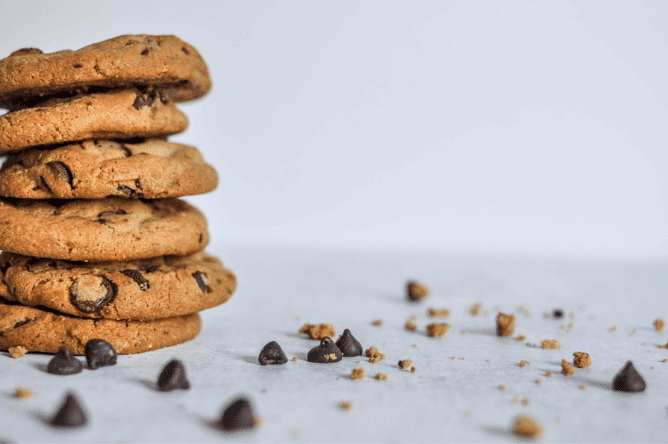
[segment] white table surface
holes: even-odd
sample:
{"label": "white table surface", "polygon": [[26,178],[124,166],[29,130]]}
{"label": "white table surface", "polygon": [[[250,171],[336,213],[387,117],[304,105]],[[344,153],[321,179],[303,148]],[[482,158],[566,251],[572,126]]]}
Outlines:
{"label": "white table surface", "polygon": [[[665,442],[668,435],[668,362],[668,351],[656,347],[668,341],[668,327],[660,334],[651,325],[658,316],[668,320],[666,261],[625,262],[424,253],[233,248],[222,246],[208,249],[238,275],[238,291],[227,304],[203,313],[203,332],[194,340],[178,346],[139,355],[119,357],[118,365],[69,376],[50,375],[41,370],[51,356],[33,353],[16,360],[0,352],[0,440],[20,442],[513,442],[510,426],[514,417],[525,412],[539,419],[544,427],[543,442]],[[388,359],[374,365],[363,358],[347,358],[336,364],[315,364],[305,361],[307,351],[318,343],[296,333],[303,323],[332,323],[339,334],[348,327],[366,349],[374,344]],[[209,425],[220,417],[222,408],[240,394],[249,397],[264,425],[247,434],[226,434]],[[70,431],[54,430],[47,422],[68,390],[77,393],[91,419],[86,427]],[[163,365],[173,357],[184,361],[192,387],[189,391],[157,392],[153,386]],[[526,335],[528,343],[539,344],[542,339],[558,339],[562,349],[545,350],[494,335],[495,309],[517,314],[516,333]],[[609,386],[613,377],[629,358],[648,383],[646,392],[638,394],[614,393]],[[430,338],[424,334],[428,307],[451,309],[450,330],[443,338]],[[260,366],[256,358],[261,348],[273,339],[296,361],[280,366]],[[433,295],[423,303],[411,304],[404,300],[404,283],[413,277],[429,285]],[[560,359],[572,360],[573,351],[589,352],[593,365],[568,378],[560,373]],[[16,400],[12,395],[18,386],[33,390],[37,397]],[[409,357],[418,371],[414,374],[399,369],[397,361]],[[467,309],[475,302],[481,302],[488,315],[470,316]],[[567,313],[560,322],[542,315],[559,307]],[[367,372],[364,380],[350,380],[351,369],[361,367]],[[403,323],[415,314],[418,332],[404,330]],[[354,403],[351,412],[338,408],[342,399]],[[576,315],[572,329],[565,329],[570,311]],[[513,404],[513,397],[530,399],[529,405]],[[389,376],[386,382],[371,377],[381,371]],[[516,311],[522,305],[531,312],[530,318]],[[519,368],[520,360],[532,361],[529,367]],[[383,319],[382,327],[372,325],[373,319]]]}

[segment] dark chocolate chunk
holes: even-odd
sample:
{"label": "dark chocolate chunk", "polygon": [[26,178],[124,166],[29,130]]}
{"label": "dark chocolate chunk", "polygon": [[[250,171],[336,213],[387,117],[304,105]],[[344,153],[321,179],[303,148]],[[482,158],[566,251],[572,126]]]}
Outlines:
{"label": "dark chocolate chunk", "polygon": [[363,348],[359,341],[352,335],[349,329],[345,329],[343,333],[336,342],[336,346],[341,350],[343,356],[347,357],[360,356],[363,352]]}
{"label": "dark chocolate chunk", "polygon": [[59,427],[80,427],[86,425],[87,421],[87,416],[79,401],[73,393],[67,393],[66,398],[56,413],[50,421],[51,425]]}
{"label": "dark chocolate chunk", "polygon": [[115,211],[105,211],[98,214],[98,219],[114,215],[124,215],[128,213],[124,210],[117,210]]}
{"label": "dark chocolate chunk", "polygon": [[87,313],[99,312],[105,306],[111,302],[115,297],[117,293],[117,286],[111,281],[104,276],[96,275],[79,275],[70,288],[70,301],[78,310]]}
{"label": "dark chocolate chunk", "polygon": [[552,315],[555,319],[561,319],[564,315],[564,311],[560,309],[554,309]]}
{"label": "dark chocolate chunk", "polygon": [[120,271],[123,274],[127,276],[137,283],[141,291],[145,291],[150,288],[150,284],[138,270],[125,269]]}
{"label": "dark chocolate chunk", "polygon": [[280,346],[276,341],[271,341],[264,346],[261,351],[259,355],[258,359],[261,365],[276,364],[285,364],[288,360],[284,352]]}
{"label": "dark chocolate chunk", "polygon": [[83,64],[79,63],[77,63],[73,65],[73,68],[78,69],[82,68],[83,66]]}
{"label": "dark chocolate chunk", "polygon": [[170,391],[178,389],[187,390],[191,387],[186,377],[185,368],[181,362],[175,359],[167,363],[160,374],[157,383],[159,390],[164,391]]}
{"label": "dark chocolate chunk", "polygon": [[224,430],[229,432],[249,429],[254,427],[254,415],[252,406],[249,400],[243,397],[240,397],[235,400],[225,408],[218,425]]}
{"label": "dark chocolate chunk", "polygon": [[63,162],[53,161],[46,164],[51,169],[62,179],[67,181],[70,187],[74,186],[73,185],[73,177],[71,172],[69,168]]}
{"label": "dark chocolate chunk", "polygon": [[205,274],[201,272],[197,271],[198,272],[192,273],[192,274],[202,292],[206,293],[210,293],[212,291],[210,287],[208,285],[208,281]]}
{"label": "dark chocolate chunk", "polygon": [[317,363],[331,363],[341,361],[343,356],[341,351],[329,337],[325,336],[322,339],[319,345],[311,349],[307,355],[307,361]]}
{"label": "dark chocolate chunk", "polygon": [[627,361],[625,365],[615,376],[612,383],[613,390],[627,392],[641,392],[645,390],[646,384],[644,380],[634,367],[631,361]]}
{"label": "dark chocolate chunk", "polygon": [[47,372],[52,374],[61,375],[67,375],[79,373],[83,370],[83,364],[78,359],[71,355],[67,349],[64,348],[57,352],[47,365]]}
{"label": "dark chocolate chunk", "polygon": [[111,344],[101,339],[90,339],[85,345],[85,354],[89,370],[90,369],[97,369],[98,367],[111,366],[116,365],[117,361],[117,353]]}
{"label": "dark chocolate chunk", "polygon": [[149,51],[149,49],[147,48],[143,50],[143,52],[142,50],[140,54],[143,56],[144,56],[148,55]]}

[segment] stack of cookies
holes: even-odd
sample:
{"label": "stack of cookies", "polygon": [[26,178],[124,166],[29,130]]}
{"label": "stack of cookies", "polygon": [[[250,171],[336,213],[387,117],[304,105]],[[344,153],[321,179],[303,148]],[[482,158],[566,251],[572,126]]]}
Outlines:
{"label": "stack of cookies", "polygon": [[207,93],[211,86],[205,62],[193,47],[173,36],[125,35],[82,48],[46,54],[35,48],[19,49],[0,62],[0,107],[9,111],[0,117],[0,155],[4,156],[0,179],[0,349],[22,346],[29,351],[53,353],[64,347],[74,354],[82,354],[89,339],[102,339],[112,344],[119,354],[138,353],[176,344],[195,338],[202,326],[198,312],[225,302],[236,288],[236,277],[216,259],[202,252],[209,241],[205,217],[195,208],[177,197],[209,192],[217,186],[217,174],[193,146],[167,142],[167,136],[186,130],[187,119],[174,104],[196,99]]}

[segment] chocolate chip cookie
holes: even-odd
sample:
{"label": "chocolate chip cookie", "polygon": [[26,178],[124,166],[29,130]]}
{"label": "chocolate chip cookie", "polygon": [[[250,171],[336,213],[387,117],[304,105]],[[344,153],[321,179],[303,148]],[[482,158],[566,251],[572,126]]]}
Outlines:
{"label": "chocolate chip cookie", "polygon": [[217,185],[217,175],[214,169],[205,162],[196,148],[159,139],[148,139],[137,141],[120,142],[104,140],[91,140],[50,149],[33,149],[10,155],[0,171],[0,196],[35,199],[56,198],[68,198],[100,199],[109,196],[148,198],[177,197],[205,193],[213,190]]}
{"label": "chocolate chip cookie", "polygon": [[193,339],[201,330],[201,320],[198,314],[193,314],[150,321],[127,321],[84,319],[65,315],[43,309],[13,304],[0,300],[0,348],[5,350],[11,347],[20,346],[34,352],[56,353],[62,348],[66,348],[71,354],[81,355],[85,354],[85,344],[92,339],[102,339],[111,344],[118,354],[134,354],[174,345]]}
{"label": "chocolate chip cookie", "polygon": [[71,142],[94,138],[104,138],[161,137],[181,132],[187,128],[188,122],[186,116],[164,97],[161,90],[142,90],[134,88],[60,99],[52,99],[33,107],[12,111],[0,116],[0,152],[12,152],[36,146]]}
{"label": "chocolate chip cookie", "polygon": [[34,258],[3,252],[0,256],[0,297],[29,306],[43,306],[59,312],[81,317],[132,320],[149,320],[189,314],[220,305],[230,298],[236,287],[236,279],[233,273],[225,269],[218,260],[201,252],[186,256],[169,256],[137,261],[89,263]]}
{"label": "chocolate chip cookie", "polygon": [[154,200],[111,198],[91,201],[81,200],[19,200],[0,197],[0,250],[28,256],[79,261],[98,261],[143,259],[166,255],[183,255],[203,250],[209,240],[204,216],[196,209],[185,202],[177,199],[160,199]]}
{"label": "chocolate chip cookie", "polygon": [[61,97],[116,88],[126,88],[134,86],[156,86],[162,89],[166,98],[176,102],[182,102],[197,99],[209,91],[211,84],[207,68],[200,54],[190,45],[173,36],[124,35],[84,47],[76,51],[66,50],[44,54],[40,49],[30,48],[15,51],[7,58],[0,60],[0,108],[14,109],[29,106],[53,96]]}

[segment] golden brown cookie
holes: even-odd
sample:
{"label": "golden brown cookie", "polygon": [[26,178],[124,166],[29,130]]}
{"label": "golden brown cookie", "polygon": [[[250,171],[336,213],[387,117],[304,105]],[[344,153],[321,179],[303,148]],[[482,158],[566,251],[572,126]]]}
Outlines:
{"label": "golden brown cookie", "polygon": [[73,354],[84,355],[84,346],[90,339],[102,339],[110,343],[118,354],[131,354],[144,352],[178,344],[195,338],[201,329],[201,320],[198,314],[193,314],[150,321],[125,321],[84,319],[36,308],[12,304],[0,301],[0,348],[5,350],[11,347],[20,346],[34,352],[56,353],[62,348],[66,348]]}
{"label": "golden brown cookie", "polygon": [[64,313],[82,317],[131,320],[149,320],[190,314],[222,304],[230,298],[236,287],[236,279],[233,273],[223,268],[219,260],[201,252],[185,256],[168,256],[137,261],[121,262],[86,263],[34,258],[3,252],[0,256],[0,297],[29,306],[42,306]]}
{"label": "golden brown cookie", "polygon": [[217,186],[217,175],[214,169],[205,162],[196,148],[159,139],[148,139],[144,141],[119,142],[103,140],[91,140],[47,150],[33,149],[10,155],[0,171],[0,196],[33,199],[56,198],[75,198],[98,199],[110,196],[119,196],[145,198],[164,198],[199,194],[211,191]]}
{"label": "golden brown cookie", "polygon": [[18,200],[0,197],[0,250],[28,256],[78,261],[102,261],[143,259],[166,255],[183,255],[203,250],[209,240],[204,216],[195,208],[183,201],[176,199],[143,200],[137,199],[110,198],[92,201],[78,200],[67,201],[57,200]]}
{"label": "golden brown cookie", "polygon": [[211,84],[207,68],[201,56],[192,46],[173,36],[124,35],[84,47],[76,51],[66,50],[45,54],[38,49],[31,48],[15,51],[7,58],[0,60],[0,108],[12,109],[34,104],[35,100],[43,100],[53,95],[65,96],[111,88],[124,88],[149,85],[161,87],[166,97],[175,102],[182,102],[197,99],[209,91]]}
{"label": "golden brown cookie", "polygon": [[134,88],[46,101],[34,107],[12,111],[0,116],[0,152],[13,152],[36,146],[71,142],[94,138],[104,138],[161,137],[181,132],[187,128],[188,122],[186,116],[182,113],[170,102],[162,97],[159,91],[144,91]]}

